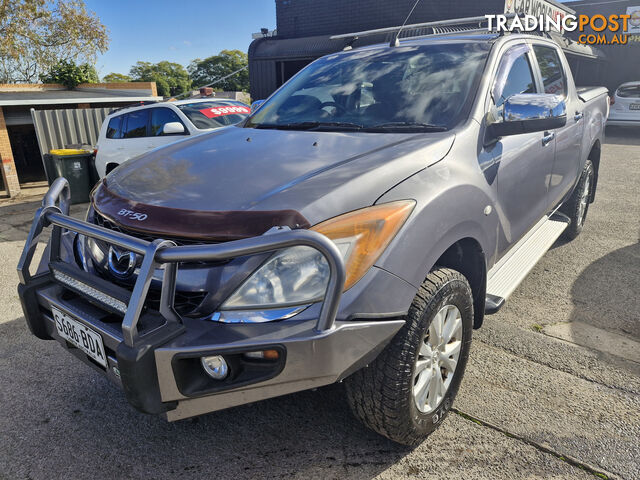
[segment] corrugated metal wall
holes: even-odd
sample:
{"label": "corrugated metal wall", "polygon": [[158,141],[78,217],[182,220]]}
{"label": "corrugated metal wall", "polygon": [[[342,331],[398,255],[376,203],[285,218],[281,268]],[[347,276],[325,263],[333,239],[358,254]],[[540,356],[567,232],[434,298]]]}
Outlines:
{"label": "corrugated metal wall", "polygon": [[31,109],[31,114],[36,133],[41,154],[46,154],[52,149],[64,148],[69,145],[78,144],[84,144],[94,146],[97,142],[100,131],[104,118],[114,109],[110,108],[89,108],[85,109],[71,109],[37,110]]}

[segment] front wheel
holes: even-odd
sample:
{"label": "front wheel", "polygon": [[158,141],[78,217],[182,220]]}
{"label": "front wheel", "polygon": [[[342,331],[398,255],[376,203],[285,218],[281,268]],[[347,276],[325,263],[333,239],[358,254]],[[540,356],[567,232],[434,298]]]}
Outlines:
{"label": "front wheel", "polygon": [[470,285],[464,276],[455,270],[444,268],[436,268],[430,272],[420,288],[409,310],[406,323],[377,358],[367,367],[355,373],[345,381],[348,399],[354,414],[368,427],[398,443],[409,445],[417,445],[440,425],[451,407],[463,376],[469,353],[473,320],[473,299]]}

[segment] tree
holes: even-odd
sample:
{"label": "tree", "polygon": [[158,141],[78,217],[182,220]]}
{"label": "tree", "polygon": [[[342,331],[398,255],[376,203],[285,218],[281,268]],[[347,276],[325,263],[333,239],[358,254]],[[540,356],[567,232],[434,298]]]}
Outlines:
{"label": "tree", "polygon": [[222,50],[219,54],[203,59],[196,59],[192,61],[188,68],[191,78],[195,85],[200,86],[207,85],[213,82],[212,88],[228,91],[249,91],[249,74],[247,68],[223,80],[215,82],[216,80],[224,77],[248,65],[248,57],[244,52],[237,50]]}
{"label": "tree", "polygon": [[148,82],[152,81],[156,82],[158,94],[166,97],[178,95],[187,91],[191,88],[191,81],[187,72],[182,65],[166,61],[162,61],[155,64],[139,61],[130,69],[130,75],[134,81],[144,81]]}
{"label": "tree", "polygon": [[105,83],[112,83],[131,82],[132,78],[128,75],[117,73],[113,73],[113,72],[104,76],[102,80]]}
{"label": "tree", "polygon": [[36,82],[41,74],[50,71],[61,59],[81,63],[94,63],[97,53],[107,51],[109,38],[105,27],[94,13],[87,11],[83,0],[0,0],[0,83],[27,82]]}
{"label": "tree", "polygon": [[71,90],[81,83],[98,83],[99,79],[95,67],[86,63],[77,66],[74,61],[62,60],[57,64],[46,74],[40,74],[40,80],[44,83],[59,83]]}

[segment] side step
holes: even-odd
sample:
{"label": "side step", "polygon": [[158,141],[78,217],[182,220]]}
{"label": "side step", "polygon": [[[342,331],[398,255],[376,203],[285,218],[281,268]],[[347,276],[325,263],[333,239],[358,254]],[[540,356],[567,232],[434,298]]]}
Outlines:
{"label": "side step", "polygon": [[486,301],[485,306],[485,314],[495,314],[504,304],[506,300],[524,279],[540,259],[554,243],[570,223],[569,219],[563,215],[557,214],[551,217],[546,217],[536,224],[528,234],[522,239],[488,272]]}

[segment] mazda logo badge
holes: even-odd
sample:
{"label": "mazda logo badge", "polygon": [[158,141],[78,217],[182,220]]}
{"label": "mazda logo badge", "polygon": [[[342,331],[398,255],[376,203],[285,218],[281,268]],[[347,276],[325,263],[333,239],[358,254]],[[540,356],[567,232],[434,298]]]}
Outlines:
{"label": "mazda logo badge", "polygon": [[130,251],[122,251],[115,247],[110,245],[108,253],[108,267],[110,272],[115,276],[121,278],[126,278],[131,276],[134,272],[137,262],[137,257],[135,253]]}

